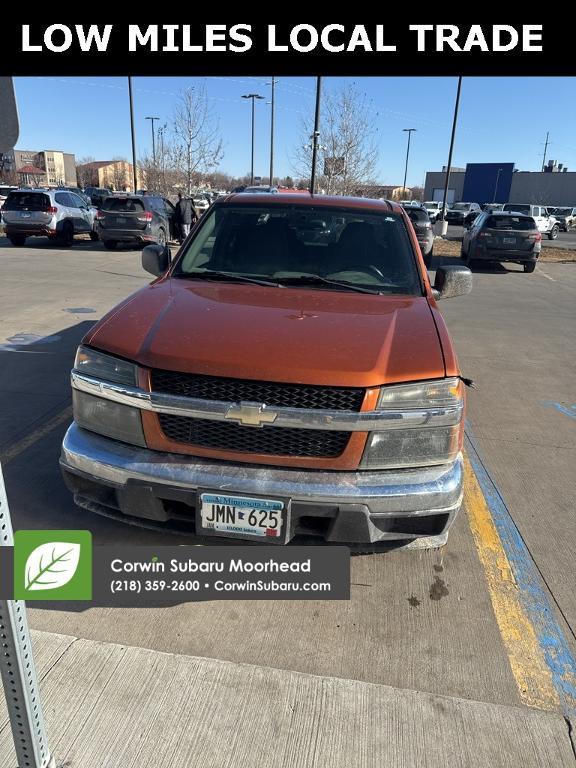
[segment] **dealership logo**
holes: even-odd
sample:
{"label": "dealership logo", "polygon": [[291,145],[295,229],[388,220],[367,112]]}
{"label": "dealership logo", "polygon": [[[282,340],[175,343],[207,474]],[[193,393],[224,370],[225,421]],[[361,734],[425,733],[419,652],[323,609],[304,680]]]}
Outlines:
{"label": "dealership logo", "polygon": [[44,531],[34,530],[32,531],[16,531],[14,537],[14,593],[16,599],[31,600],[92,600],[92,543],[90,531],[50,530]]}
{"label": "dealership logo", "polygon": [[275,411],[268,410],[265,404],[248,402],[241,401],[230,406],[225,414],[225,419],[236,421],[242,425],[247,426],[262,427],[266,424],[270,424],[274,422],[278,415]]}

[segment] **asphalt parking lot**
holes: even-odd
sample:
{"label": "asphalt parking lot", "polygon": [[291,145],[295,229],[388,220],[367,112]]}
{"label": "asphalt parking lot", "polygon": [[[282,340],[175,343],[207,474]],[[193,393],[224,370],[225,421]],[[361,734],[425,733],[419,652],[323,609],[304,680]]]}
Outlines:
{"label": "asphalt parking lot", "polygon": [[[576,527],[574,523],[576,424],[575,264],[542,264],[530,275],[514,265],[476,272],[473,294],[441,305],[457,348],[463,373],[477,384],[468,394],[468,472],[465,505],[443,550],[387,551],[352,558],[352,596],[350,602],[249,602],[189,603],[161,609],[122,609],[41,606],[29,610],[31,627],[91,639],[378,684],[489,703],[573,714],[574,671],[569,669],[576,650],[576,595],[571,577],[576,559]],[[174,536],[127,526],[76,508],[59,475],[59,444],[71,419],[69,373],[77,346],[87,329],[118,301],[147,282],[138,251],[106,252],[99,243],[80,242],[63,251],[40,240],[18,249],[0,237],[0,305],[3,309],[0,342],[0,390],[4,404],[0,417],[0,456],[15,528],[89,528],[98,543],[173,544]]]}

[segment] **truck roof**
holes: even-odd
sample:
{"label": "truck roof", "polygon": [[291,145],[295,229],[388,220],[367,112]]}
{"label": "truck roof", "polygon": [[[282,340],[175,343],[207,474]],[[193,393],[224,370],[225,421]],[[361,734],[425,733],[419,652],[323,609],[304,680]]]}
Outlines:
{"label": "truck roof", "polygon": [[253,194],[247,193],[233,193],[216,201],[217,205],[233,203],[238,205],[263,204],[281,205],[286,204],[294,205],[295,204],[312,207],[340,208],[345,209],[356,208],[366,210],[385,211],[401,213],[401,207],[396,203],[391,201],[368,198],[339,196],[317,195],[313,196],[307,193],[279,193],[271,194],[257,193]]}

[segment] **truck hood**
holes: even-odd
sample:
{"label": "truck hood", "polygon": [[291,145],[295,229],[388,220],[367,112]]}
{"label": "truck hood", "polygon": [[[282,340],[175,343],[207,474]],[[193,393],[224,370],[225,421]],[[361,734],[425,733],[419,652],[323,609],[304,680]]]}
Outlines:
{"label": "truck hood", "polygon": [[137,362],[146,367],[228,377],[326,385],[371,387],[380,384],[441,377],[445,375],[444,360],[436,326],[426,297],[380,296],[327,290],[266,287],[164,278],[139,291],[104,317],[86,336],[84,343]]}

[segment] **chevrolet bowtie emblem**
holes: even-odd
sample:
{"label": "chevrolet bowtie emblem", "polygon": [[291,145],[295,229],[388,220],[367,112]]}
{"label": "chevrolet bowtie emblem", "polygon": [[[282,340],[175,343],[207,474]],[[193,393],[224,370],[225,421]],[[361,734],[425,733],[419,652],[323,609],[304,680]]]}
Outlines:
{"label": "chevrolet bowtie emblem", "polygon": [[241,401],[230,406],[224,415],[226,419],[236,421],[245,426],[263,427],[266,424],[270,424],[274,422],[278,415],[276,412],[268,409],[265,404]]}

